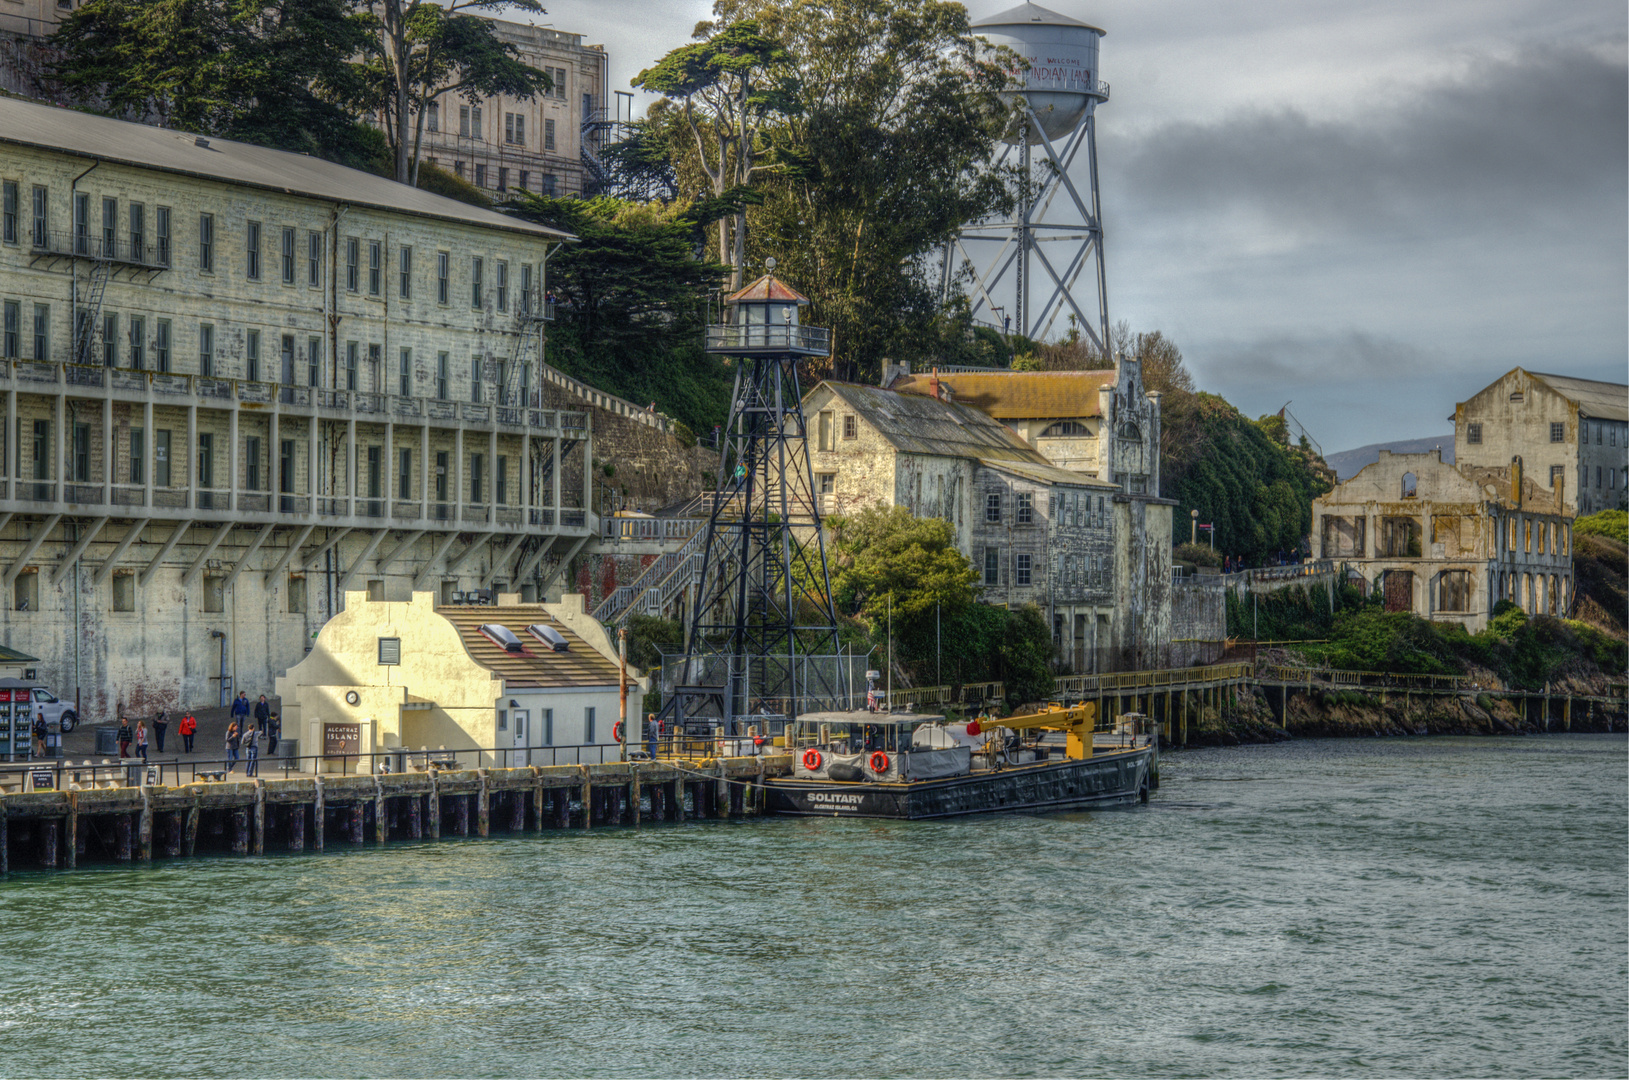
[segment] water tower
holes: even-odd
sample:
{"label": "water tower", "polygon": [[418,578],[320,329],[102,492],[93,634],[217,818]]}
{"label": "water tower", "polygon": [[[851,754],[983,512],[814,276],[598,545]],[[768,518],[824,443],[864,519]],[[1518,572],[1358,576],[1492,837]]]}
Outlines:
{"label": "water tower", "polygon": [[[1099,44],[1106,31],[1029,2],[972,24],[974,31],[994,49],[1004,47],[1025,63],[1013,65],[1010,100],[1019,106],[1018,119],[994,165],[1017,165],[1027,182],[1013,218],[967,224],[947,250],[944,287],[948,297],[954,273],[965,264],[973,270],[972,309],[975,318],[1001,325],[1010,317],[1012,330],[1037,339],[1053,334],[1058,318],[1072,313],[1083,336],[1099,349],[1107,349],[1108,320],[1095,136],[1095,107],[1109,97],[1109,86],[1099,78]],[[1075,287],[1088,268],[1095,277],[1095,303],[1078,295]],[[1082,150],[1086,161],[1083,176],[1070,175]]]}

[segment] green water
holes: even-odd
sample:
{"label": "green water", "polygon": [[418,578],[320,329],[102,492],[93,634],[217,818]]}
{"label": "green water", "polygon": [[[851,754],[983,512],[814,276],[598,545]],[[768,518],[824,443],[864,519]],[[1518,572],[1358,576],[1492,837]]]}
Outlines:
{"label": "green water", "polygon": [[1146,810],[926,823],[793,820],[705,823],[233,859],[12,876],[0,884],[0,1074],[265,1076],[628,1075],[1622,1076],[1629,1072],[1626,740],[1618,736],[1313,742],[1168,755],[1164,786]]}

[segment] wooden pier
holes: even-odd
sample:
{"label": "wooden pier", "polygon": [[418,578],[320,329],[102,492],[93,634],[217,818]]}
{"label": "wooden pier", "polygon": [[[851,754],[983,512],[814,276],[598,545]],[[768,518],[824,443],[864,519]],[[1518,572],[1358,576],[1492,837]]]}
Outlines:
{"label": "wooden pier", "polygon": [[330,845],[358,845],[560,829],[736,817],[764,813],[764,779],[792,773],[791,758],[784,755],[503,769],[441,770],[395,774],[246,779],[170,786],[110,786],[0,794],[0,873],[26,869],[73,869],[85,863],[125,863],[208,854],[248,856],[274,852],[322,851]]}

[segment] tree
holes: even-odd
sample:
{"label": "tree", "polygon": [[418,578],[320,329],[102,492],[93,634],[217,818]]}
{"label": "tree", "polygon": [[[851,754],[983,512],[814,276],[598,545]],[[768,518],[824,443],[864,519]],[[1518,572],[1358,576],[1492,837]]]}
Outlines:
{"label": "tree", "polygon": [[[548,75],[519,61],[516,48],[498,38],[492,22],[464,13],[471,9],[493,11],[514,7],[536,14],[547,14],[538,0],[448,0],[443,4],[424,0],[381,0],[378,6],[379,47],[368,66],[372,90],[365,103],[382,115],[387,138],[393,154],[395,179],[403,183],[416,183],[418,157],[429,99],[443,93],[462,95],[473,103],[481,97],[503,95],[526,100],[553,87]],[[411,124],[413,136],[410,144],[407,135]]]}
{"label": "tree", "polygon": [[[725,25],[704,21],[695,28],[697,42],[671,51],[654,66],[641,72],[631,84],[679,102],[683,118],[694,143],[695,159],[709,182],[714,199],[723,199],[730,190],[749,187],[758,173],[769,166],[758,164],[760,128],[768,118],[793,109],[795,84],[786,73],[788,57],[784,49],[761,34],[756,23],[745,19]],[[718,218],[718,261],[730,267],[732,289],[741,288],[746,228],[744,204],[732,216]]]}
{"label": "tree", "polygon": [[840,608],[857,612],[874,624],[886,618],[890,609],[896,625],[910,625],[925,619],[931,623],[936,610],[953,615],[972,602],[978,574],[955,546],[951,524],[936,518],[916,518],[905,507],[884,508],[875,504],[839,524],[834,545],[838,567],[833,582],[834,600]]}
{"label": "tree", "polygon": [[354,11],[349,0],[279,0],[273,3],[237,3],[232,0],[89,0],[64,20],[51,40],[57,51],[54,73],[68,93],[110,115],[157,120],[163,125],[329,157],[353,165],[369,165],[370,141],[341,104],[359,90],[358,74],[349,59],[369,46],[367,18]]}

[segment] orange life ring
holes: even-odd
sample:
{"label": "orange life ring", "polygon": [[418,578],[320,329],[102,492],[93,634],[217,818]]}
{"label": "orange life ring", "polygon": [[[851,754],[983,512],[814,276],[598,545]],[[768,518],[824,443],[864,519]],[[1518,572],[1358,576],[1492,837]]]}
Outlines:
{"label": "orange life ring", "polygon": [[886,773],[891,765],[888,756],[885,752],[879,750],[873,753],[869,759],[869,763],[873,771],[880,773]]}
{"label": "orange life ring", "polygon": [[621,743],[624,741],[623,736],[623,724],[621,720],[614,722],[612,731],[614,742]]}
{"label": "orange life ring", "polygon": [[806,750],[802,758],[802,763],[807,770],[812,772],[818,771],[822,763],[822,756],[818,750],[811,748]]}

